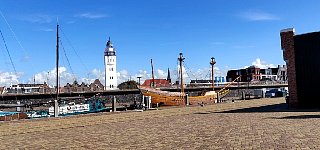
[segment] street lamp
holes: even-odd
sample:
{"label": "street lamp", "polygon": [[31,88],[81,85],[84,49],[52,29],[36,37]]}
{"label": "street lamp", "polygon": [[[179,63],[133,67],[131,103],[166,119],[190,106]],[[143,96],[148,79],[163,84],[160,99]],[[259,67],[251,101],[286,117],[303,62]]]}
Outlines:
{"label": "street lamp", "polygon": [[212,89],[214,92],[214,66],[216,62],[214,57],[211,57],[210,65],[212,66]]}
{"label": "street lamp", "polygon": [[136,78],[138,78],[139,86],[140,89],[140,79],[143,77],[139,76]]}

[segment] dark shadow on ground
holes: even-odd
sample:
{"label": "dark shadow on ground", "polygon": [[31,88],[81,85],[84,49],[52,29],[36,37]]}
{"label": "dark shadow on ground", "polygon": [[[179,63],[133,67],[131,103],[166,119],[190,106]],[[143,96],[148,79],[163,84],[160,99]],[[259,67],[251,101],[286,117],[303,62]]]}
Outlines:
{"label": "dark shadow on ground", "polygon": [[231,110],[220,112],[217,113],[249,113],[254,112],[252,113],[267,112],[289,112],[296,111],[292,109],[288,109],[288,105],[286,103],[283,103],[279,104],[269,105],[257,107],[243,108],[239,109]]}
{"label": "dark shadow on ground", "polygon": [[286,103],[283,103],[279,104],[269,105],[257,107],[245,108],[243,108],[231,110],[218,112],[211,111],[203,112],[199,112],[193,114],[204,114],[221,113],[257,113],[274,112],[320,112],[320,109],[289,109],[287,104]]}
{"label": "dark shadow on ground", "polygon": [[270,119],[316,119],[320,118],[320,115],[300,115],[296,116],[292,116],[278,117],[273,117]]}

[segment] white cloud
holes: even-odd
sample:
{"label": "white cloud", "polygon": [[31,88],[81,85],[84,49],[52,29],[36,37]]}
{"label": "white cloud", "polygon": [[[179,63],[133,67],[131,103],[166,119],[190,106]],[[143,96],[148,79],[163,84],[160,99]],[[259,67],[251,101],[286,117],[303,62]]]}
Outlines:
{"label": "white cloud", "polygon": [[[59,67],[60,86],[64,86],[68,83],[73,83],[76,79],[80,83],[84,82],[85,83],[92,83],[95,79],[99,79],[104,86],[105,80],[105,75],[104,70],[94,69],[80,78],[78,78],[73,75],[64,67]],[[118,84],[119,84],[130,79],[139,82],[137,77],[141,77],[140,83],[142,84],[147,79],[152,79],[152,73],[145,70],[140,70],[137,72],[132,74],[125,70],[121,70],[117,72],[118,78]],[[48,71],[43,71],[36,74],[25,83],[33,83],[35,78],[35,83],[42,83],[47,82],[53,88],[56,84],[56,69],[54,68]],[[183,73],[184,79],[187,84],[192,79],[211,79],[211,68],[207,68],[199,69],[193,73],[189,71],[186,71],[183,67]],[[13,84],[23,83],[25,82],[19,82],[18,78],[22,77],[23,73],[16,74],[7,72],[0,72],[0,86],[10,86],[11,82]],[[166,79],[167,75],[167,70],[156,69],[155,74],[155,78]],[[171,74],[172,82],[174,82],[177,80],[178,74],[177,70],[171,70]],[[222,71],[217,67],[215,67],[215,76],[221,76],[221,75],[225,76],[226,71]],[[176,68],[179,69],[179,66]]]}
{"label": "white cloud", "polygon": [[[267,62],[263,61],[259,58],[256,59],[256,60],[252,62],[252,66],[253,65],[261,69],[274,68],[277,66],[273,64],[268,64]],[[247,68],[250,66],[245,66],[242,68]]]}
{"label": "white cloud", "polygon": [[20,73],[6,72],[1,72],[0,70],[0,86],[4,86],[8,87],[12,84],[16,84],[20,82],[19,81],[18,79],[25,73],[19,72]]}
{"label": "white cloud", "polygon": [[163,70],[157,69],[157,76],[155,77],[162,79],[166,79],[167,77],[167,73]]}
{"label": "white cloud", "polygon": [[80,13],[82,14],[74,15],[77,17],[91,19],[98,19],[107,17],[107,15],[106,14],[96,13]]}
{"label": "white cloud", "polygon": [[[28,83],[34,83],[35,80],[35,83],[42,83],[46,82],[52,87],[56,86],[56,68],[55,68],[49,71],[43,71],[34,75],[35,76],[30,79],[29,79]],[[60,86],[64,86],[67,83],[72,83],[76,78],[75,76],[68,72],[66,68],[64,67],[59,67],[59,76],[60,82],[59,80]]]}
{"label": "white cloud", "polygon": [[249,10],[251,11],[247,11],[242,13],[241,12],[239,16],[247,20],[252,21],[262,21],[275,20],[279,20],[280,18],[272,14],[260,11],[255,11]]}

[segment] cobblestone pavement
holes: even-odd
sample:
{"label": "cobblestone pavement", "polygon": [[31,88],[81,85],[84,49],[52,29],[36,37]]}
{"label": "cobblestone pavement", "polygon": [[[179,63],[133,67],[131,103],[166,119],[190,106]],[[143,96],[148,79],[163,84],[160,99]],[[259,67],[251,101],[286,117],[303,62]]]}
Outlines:
{"label": "cobblestone pavement", "polygon": [[105,113],[85,115],[69,117],[32,120],[25,120],[0,123],[0,149],[107,149],[254,149],[320,149],[320,111],[307,111],[289,110],[285,109],[284,98],[271,99],[249,100],[232,103],[225,103],[213,105],[189,107],[182,107],[140,112],[127,112]]}

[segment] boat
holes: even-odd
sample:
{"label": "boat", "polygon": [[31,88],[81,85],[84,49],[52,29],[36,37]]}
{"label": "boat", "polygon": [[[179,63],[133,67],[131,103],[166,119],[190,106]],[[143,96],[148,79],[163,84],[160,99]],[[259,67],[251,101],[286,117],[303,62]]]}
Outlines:
{"label": "boat", "polygon": [[[213,90],[211,91],[203,92],[199,92],[202,94],[190,94],[192,93],[186,94],[184,91],[184,87],[182,71],[182,63],[184,59],[182,53],[180,53],[180,57],[178,59],[180,63],[180,78],[181,92],[176,92],[162,91],[153,87],[141,86],[139,88],[143,96],[151,96],[151,102],[153,106],[173,106],[194,105],[200,105],[217,103],[217,94],[214,90],[214,82],[212,81],[213,85]],[[212,78],[213,80],[213,66],[215,62],[214,58],[211,58],[211,62],[210,63],[212,66]],[[153,66],[151,63],[152,67],[152,75],[153,73]]]}
{"label": "boat", "polygon": [[27,112],[26,113],[28,117],[28,119],[41,118],[43,118],[50,117],[49,112],[45,110],[35,110]]}
{"label": "boat", "polygon": [[[96,97],[91,97],[93,98],[86,99],[84,104],[80,103],[81,104],[77,104],[74,102],[70,102],[66,104],[61,104],[58,106],[58,110],[59,112],[58,116],[65,116],[81,114],[92,113],[101,112],[106,111],[111,109],[112,108],[105,107],[105,104],[102,99],[100,99]],[[49,114],[50,116],[54,116],[54,106],[51,106],[49,109]]]}

